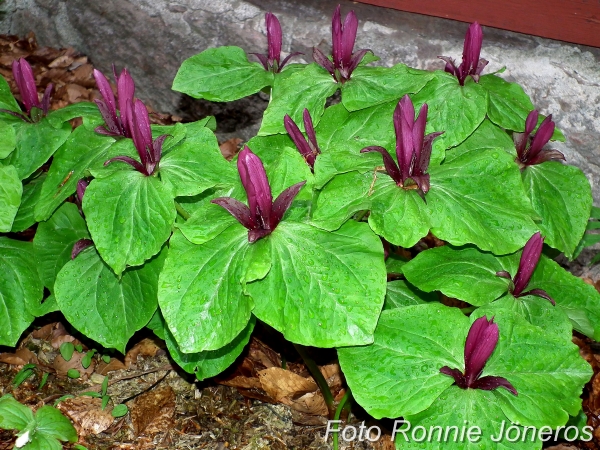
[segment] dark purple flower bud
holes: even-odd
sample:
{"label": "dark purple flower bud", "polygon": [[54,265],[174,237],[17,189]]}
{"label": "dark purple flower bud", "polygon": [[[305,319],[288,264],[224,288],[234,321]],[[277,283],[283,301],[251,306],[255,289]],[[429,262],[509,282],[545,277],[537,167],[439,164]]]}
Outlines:
{"label": "dark purple flower bud", "polygon": [[464,352],[465,370],[464,374],[458,369],[453,369],[447,366],[441,367],[440,372],[454,378],[457,385],[463,389],[472,389],[493,390],[499,387],[504,387],[515,395],[518,395],[516,390],[509,381],[501,377],[488,376],[480,378],[486,364],[496,347],[499,337],[499,332],[498,325],[493,322],[494,319],[489,320],[484,316],[474,321],[469,331],[466,339]]}
{"label": "dark purple flower bud", "polygon": [[511,279],[510,274],[506,271],[500,271],[495,274],[498,276],[510,279],[512,282],[509,289],[512,295],[516,298],[528,295],[535,295],[546,299],[555,305],[555,301],[542,289],[534,289],[524,292],[528,285],[538,263],[542,252],[544,239],[539,231],[529,239],[524,248],[521,256],[518,269],[515,277]]}
{"label": "dark purple flower bud", "polygon": [[341,5],[338,5],[334,13],[332,21],[332,63],[318,48],[313,48],[313,57],[316,63],[321,66],[330,73],[337,82],[343,83],[350,79],[351,75],[365,55],[365,54],[371,50],[365,49],[358,50],[355,54],[353,51],[357,33],[358,25],[356,14],[352,11],[346,15],[343,25],[341,19]]}
{"label": "dark purple flower bud", "polygon": [[251,243],[269,234],[276,228],[291,205],[294,199],[306,181],[298,183],[284,190],[273,203],[269,182],[261,160],[246,146],[238,155],[238,171],[248,199],[248,206],[231,197],[223,197],[212,200],[212,203],[220,205],[235,217],[248,231],[248,241]]}
{"label": "dark purple flower bud", "polygon": [[85,249],[93,245],[94,245],[93,241],[89,239],[79,239],[74,245],[72,249],[71,255],[71,259],[73,260]]}
{"label": "dark purple flower bud", "polygon": [[78,207],[80,213],[83,217],[82,204],[83,198],[86,190],[90,182],[86,179],[84,178],[79,180],[77,184],[75,202]]}
{"label": "dark purple flower bud", "polygon": [[543,148],[549,141],[554,133],[555,125],[552,119],[552,115],[547,116],[540,125],[535,135],[531,136],[537,124],[539,114],[535,110],[530,112],[526,120],[524,133],[514,133],[513,138],[517,152],[517,157],[516,161],[522,169],[529,165],[540,164],[547,161],[552,161],[565,160],[564,156],[560,151],[554,150],[544,150]]}
{"label": "dark purple flower bud", "polygon": [[489,61],[480,58],[483,35],[481,27],[478,22],[474,22],[468,29],[465,37],[461,64],[457,67],[453,59],[449,57],[441,56],[438,57],[446,62],[445,71],[457,77],[461,86],[465,84],[466,77],[471,76],[474,81],[478,82],[481,73]]}
{"label": "dark purple flower bud", "polygon": [[157,169],[162,155],[162,146],[167,135],[162,135],[152,141],[151,129],[149,115],[146,107],[141,100],[136,99],[133,107],[127,106],[132,112],[131,122],[128,124],[132,134],[134,144],[141,162],[139,162],[130,157],[124,156],[119,156],[106,161],[104,165],[107,165],[115,161],[120,161],[129,164],[136,170],[147,176],[153,175]]}
{"label": "dark purple flower bud", "polygon": [[393,118],[396,135],[396,150],[397,164],[385,149],[381,147],[368,147],[361,150],[362,153],[375,151],[382,154],[386,170],[389,176],[393,178],[398,186],[407,189],[419,188],[422,193],[428,193],[430,185],[430,178],[427,172],[431,156],[433,140],[444,132],[431,133],[425,136],[425,130],[428,108],[427,104],[423,104],[415,121],[415,113],[413,104],[408,95],[405,95],[400,101],[395,109]]}
{"label": "dark purple flower bud", "polygon": [[41,103],[38,97],[37,89],[35,79],[32,68],[23,57],[18,60],[14,60],[12,64],[12,71],[15,82],[20,93],[23,106],[25,110],[25,114],[4,109],[0,110],[1,112],[8,113],[28,122],[37,122],[48,113],[50,103],[50,99],[53,88],[53,84],[49,83],[45,90]]}
{"label": "dark purple flower bud", "polygon": [[286,114],[284,118],[284,125],[286,130],[296,146],[301,155],[302,155],[311,169],[311,171],[314,171],[314,165],[317,155],[321,154],[317,141],[311,117],[309,111],[305,108],[303,112],[303,120],[307,138],[305,138],[296,123],[292,120],[290,116]]}
{"label": "dark purple flower bud", "polygon": [[95,68],[93,73],[99,90],[103,100],[96,99],[95,101],[104,120],[106,125],[97,127],[95,131],[101,134],[112,136],[117,136],[132,137],[130,125],[132,118],[132,114],[131,105],[133,105],[135,88],[134,82],[127,69],[123,69],[120,75],[117,76],[113,65],[113,70],[117,86],[117,93],[119,112],[117,115],[116,100],[109,82],[105,76]]}
{"label": "dark purple flower bud", "polygon": [[295,52],[290,54],[282,61],[280,62],[282,45],[282,31],[280,23],[276,16],[270,12],[267,12],[265,16],[268,46],[268,54],[266,55],[255,53],[250,53],[255,56],[256,56],[267,71],[271,71],[278,74],[288,62],[291,57],[304,54],[300,52]]}

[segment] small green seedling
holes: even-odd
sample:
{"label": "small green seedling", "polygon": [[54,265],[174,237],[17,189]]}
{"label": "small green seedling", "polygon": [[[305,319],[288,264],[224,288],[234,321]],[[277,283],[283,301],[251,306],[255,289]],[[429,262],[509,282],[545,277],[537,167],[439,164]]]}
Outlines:
{"label": "small green seedling", "polygon": [[25,380],[29,378],[34,374],[34,370],[36,366],[35,364],[27,364],[23,366],[23,367],[17,374],[14,379],[13,382],[14,387],[16,388],[22,384]]}

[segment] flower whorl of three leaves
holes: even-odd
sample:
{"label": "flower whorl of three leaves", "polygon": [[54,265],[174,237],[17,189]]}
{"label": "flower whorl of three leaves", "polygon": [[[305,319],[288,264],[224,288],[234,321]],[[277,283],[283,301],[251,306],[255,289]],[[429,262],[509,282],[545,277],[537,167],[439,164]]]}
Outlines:
{"label": "flower whorl of three leaves", "polygon": [[464,374],[458,369],[445,366],[440,369],[441,373],[453,377],[457,386],[463,389],[472,389],[493,390],[499,387],[504,387],[515,395],[518,395],[516,390],[508,380],[502,377],[490,376],[480,377],[488,360],[496,347],[499,337],[499,332],[498,325],[493,322],[494,318],[489,320],[484,316],[474,321],[470,328],[466,339],[464,352],[465,370]]}
{"label": "flower whorl of three leaves", "polygon": [[[409,96],[405,95],[398,104],[395,110],[393,119],[396,135],[396,155],[398,163],[393,159],[387,150],[382,147],[376,146],[367,147],[361,150],[361,153],[372,152],[378,152],[383,156],[383,160],[386,171],[399,187],[406,188],[416,185],[423,193],[427,193],[430,187],[430,176],[426,173],[430,162],[433,140],[444,132],[436,132],[425,135],[425,130],[428,108],[427,104],[423,104],[416,120],[414,107]],[[411,179],[414,184],[406,183]]]}
{"label": "flower whorl of three leaves", "polygon": [[265,69],[274,73],[279,73],[292,57],[303,54],[300,52],[295,52],[290,54],[281,61],[282,35],[282,31],[280,23],[276,16],[270,12],[265,13],[265,19],[267,32],[268,50],[268,54],[249,53],[257,57]]}
{"label": "flower whorl of three leaves", "polygon": [[457,67],[453,58],[442,56],[437,57],[446,62],[445,71],[457,77],[460,85],[463,86],[467,77],[471,76],[474,81],[478,82],[481,73],[488,63],[488,61],[480,57],[483,35],[482,29],[478,22],[474,22],[469,27],[466,33],[464,42],[462,60],[461,64]]}
{"label": "flower whorl of three leaves", "polygon": [[134,145],[139,156],[141,163],[128,156],[117,156],[105,162],[104,166],[116,161],[124,162],[130,165],[139,172],[147,176],[153,175],[158,168],[162,153],[162,146],[168,135],[162,135],[158,137],[153,141],[151,131],[149,115],[146,107],[141,100],[137,99],[131,109],[132,113],[131,121],[128,124],[133,139]]}
{"label": "flower whorl of three leaves", "polygon": [[294,199],[306,181],[295,184],[285,189],[273,203],[270,186],[264,167],[260,159],[247,146],[239,153],[237,165],[242,184],[247,194],[248,206],[230,197],[223,197],[211,200],[211,202],[221,206],[234,216],[248,231],[248,241],[251,243],[269,234],[276,228],[291,205]]}
{"label": "flower whorl of three leaves", "polygon": [[565,160],[564,156],[559,150],[544,150],[543,148],[549,141],[554,133],[555,125],[552,119],[552,115],[547,116],[540,125],[535,135],[531,136],[538,122],[539,113],[534,110],[529,113],[525,123],[525,129],[524,133],[514,133],[513,138],[517,152],[517,162],[522,168],[526,166],[540,164],[547,161],[554,161]]}
{"label": "flower whorl of three leaves", "polygon": [[[132,106],[134,101],[135,85],[133,80],[126,68],[124,68],[118,77],[113,64],[114,75],[117,85],[117,101],[115,101],[115,97],[109,82],[105,76],[95,68],[93,74],[102,98],[95,101],[105,122],[106,126],[99,126],[94,130],[98,133],[110,136],[117,136],[132,137],[130,125],[132,120]],[[117,103],[118,101],[119,113],[117,115]]]}
{"label": "flower whorl of three leaves", "polygon": [[329,72],[337,82],[343,83],[349,80],[353,72],[369,49],[361,49],[354,53],[353,50],[356,38],[358,26],[358,21],[355,13],[351,10],[347,15],[342,25],[341,18],[341,5],[338,5],[334,13],[332,21],[332,61],[314,46],[313,51],[313,57],[316,63]]}
{"label": "flower whorl of three leaves", "polygon": [[555,306],[555,302],[547,292],[541,289],[534,289],[525,291],[538,263],[542,252],[544,239],[539,231],[529,239],[524,248],[519,262],[519,266],[515,277],[511,278],[510,274],[506,271],[499,271],[495,275],[511,280],[510,292],[516,298],[528,295],[533,295],[541,297],[549,301]]}
{"label": "flower whorl of three leaves", "polygon": [[284,125],[286,130],[296,146],[298,150],[310,167],[313,172],[316,158],[321,152],[318,145],[311,117],[309,111],[305,108],[303,112],[303,120],[307,138],[302,133],[296,123],[292,120],[290,116],[286,114],[284,118]]}
{"label": "flower whorl of three leaves", "polygon": [[15,116],[27,122],[37,122],[48,113],[53,85],[52,83],[48,84],[45,91],[41,103],[38,97],[35,79],[32,68],[24,58],[20,58],[12,62],[12,74],[21,96],[22,103],[25,109],[25,114],[3,109],[1,111]]}

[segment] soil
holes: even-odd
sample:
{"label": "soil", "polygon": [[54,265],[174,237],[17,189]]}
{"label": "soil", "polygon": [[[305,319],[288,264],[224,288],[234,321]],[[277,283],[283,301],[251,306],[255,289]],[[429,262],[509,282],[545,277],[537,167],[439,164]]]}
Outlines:
{"label": "soil", "polygon": [[[294,348],[275,331],[259,325],[248,347],[232,367],[216,378],[200,382],[181,370],[169,359],[164,343],[146,329],[133,336],[125,356],[98,347],[69,326],[58,312],[35,321],[16,348],[0,348],[0,395],[11,393],[18,401],[35,409],[45,405],[55,405],[72,420],[78,432],[80,444],[89,449],[257,449],[306,449],[323,450],[332,448],[331,440],[324,441],[327,419],[327,410],[322,395]],[[0,71],[19,100],[11,69],[12,60],[23,56],[32,64],[40,93],[50,82],[55,84],[52,109],[81,101],[92,101],[99,96],[92,73],[94,67],[87,57],[71,49],[38,48],[34,34],[21,39],[15,36],[0,36]],[[151,118],[155,123],[170,124],[184,120],[196,120],[208,114],[217,115],[224,156],[231,158],[246,137],[243,130],[252,129],[267,103],[258,95],[246,100],[225,105],[183,99],[179,115],[152,112]],[[594,375],[583,395],[588,424],[594,427],[594,442],[573,442],[566,446],[557,442],[547,443],[546,448],[563,449],[573,448],[598,449],[600,444],[600,345],[577,334],[573,339],[580,347],[582,356],[594,367]],[[366,426],[378,425],[385,434],[377,442],[357,441],[347,443],[340,439],[340,449],[395,449],[390,439],[391,421],[374,421],[354,402],[350,411],[343,414],[345,423],[357,426],[364,421]],[[346,387],[333,350],[312,349],[312,355],[326,379],[337,403],[344,397]],[[574,272],[590,283],[598,285],[599,277],[582,263],[574,267]],[[13,448],[16,437],[13,431],[0,430],[0,450]],[[101,399],[92,396],[101,391],[105,375],[109,378],[108,392],[110,400],[104,410]],[[60,347],[70,341],[77,349],[67,362],[61,355]],[[115,419],[111,413],[113,407],[121,402],[128,406],[129,414]],[[94,347],[97,351],[87,369],[81,364],[86,352]],[[33,364],[25,380],[17,385],[14,380],[27,368],[26,364]],[[13,237],[30,240],[34,231],[30,230]],[[77,369],[80,376],[75,379],[68,376],[69,369]]]}

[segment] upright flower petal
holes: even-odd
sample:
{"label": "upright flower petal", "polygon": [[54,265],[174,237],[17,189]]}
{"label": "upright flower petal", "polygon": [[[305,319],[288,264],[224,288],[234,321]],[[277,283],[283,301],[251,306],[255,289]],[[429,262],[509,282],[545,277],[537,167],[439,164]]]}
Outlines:
{"label": "upright flower petal", "polygon": [[400,101],[397,106],[394,113],[394,125],[396,133],[396,154],[400,170],[404,181],[410,176],[410,169],[414,151],[412,130],[414,125],[414,107],[408,95],[405,95]]}
{"label": "upright flower petal", "polygon": [[274,230],[280,222],[288,209],[289,209],[293,201],[299,192],[306,183],[306,181],[302,181],[291,186],[282,191],[272,205],[272,213],[270,219],[271,220],[270,229]]}
{"label": "upright flower petal", "polygon": [[543,120],[538,129],[533,139],[527,156],[530,158],[535,158],[542,149],[549,141],[554,133],[555,125],[552,119],[552,115],[549,115]]}
{"label": "upright flower petal", "polygon": [[480,376],[487,361],[493,352],[497,344],[499,337],[498,325],[493,322],[493,317],[489,322],[485,316],[474,321],[469,331],[466,341],[464,354],[465,364],[465,377],[469,386]]}
{"label": "upright flower petal", "polygon": [[146,166],[149,160],[150,155],[149,151],[152,145],[152,138],[149,117],[146,106],[144,104],[141,100],[137,99],[134,104],[132,109],[133,117],[133,123],[131,124],[133,141],[143,166]]}
{"label": "upright flower petal", "polygon": [[332,18],[332,52],[334,64],[337,66],[341,65],[343,59],[342,38],[341,9],[341,5],[338,4]]}
{"label": "upright flower petal", "polygon": [[464,85],[467,76],[471,76],[475,82],[479,82],[479,77],[484,68],[489,62],[479,56],[482,48],[483,33],[481,27],[478,22],[473,22],[469,27],[466,33],[463,48],[462,60],[461,64],[457,67],[453,59],[443,56],[438,57],[446,62],[445,71],[457,77],[460,85]]}
{"label": "upright flower petal", "polygon": [[347,15],[344,21],[342,33],[342,46],[341,50],[342,60],[342,67],[349,67],[351,62],[352,55],[357,33],[358,25],[358,21],[356,15],[354,11],[350,11]]}
{"label": "upright flower petal", "polygon": [[267,32],[268,48],[268,60],[273,66],[276,61],[279,66],[282,44],[282,31],[280,23],[276,16],[268,11],[265,16]]}
{"label": "upright flower petal", "polygon": [[126,137],[132,137],[130,131],[130,124],[132,117],[132,113],[129,106],[134,104],[135,85],[133,79],[125,67],[117,78],[117,90],[119,110],[121,114],[121,123],[123,132]]}
{"label": "upright flower petal", "polygon": [[21,96],[21,98],[27,114],[30,114],[32,107],[37,107],[41,109],[41,105],[39,101],[35,79],[32,68],[24,58],[21,58],[17,61],[13,61],[12,68],[13,75]]}
{"label": "upright flower petal", "polygon": [[529,239],[524,248],[521,256],[518,269],[514,279],[514,285],[513,294],[516,298],[522,293],[527,286],[540,258],[543,247],[544,238],[542,237],[540,232],[537,232]]}
{"label": "upright flower petal", "polygon": [[[109,82],[102,72],[94,68],[93,73],[97,86],[102,98],[106,113],[110,114],[110,118],[109,116],[108,119],[114,119],[116,122],[116,106],[115,97]],[[107,117],[104,116],[104,113],[101,108],[101,113],[103,117],[108,124]]]}
{"label": "upright flower petal", "polygon": [[270,187],[264,167],[260,158],[253,153],[246,145],[243,150],[239,153],[237,165],[241,180],[247,194],[250,211],[256,222],[260,224],[262,228],[268,228],[270,223],[270,217],[272,205],[272,196]]}

